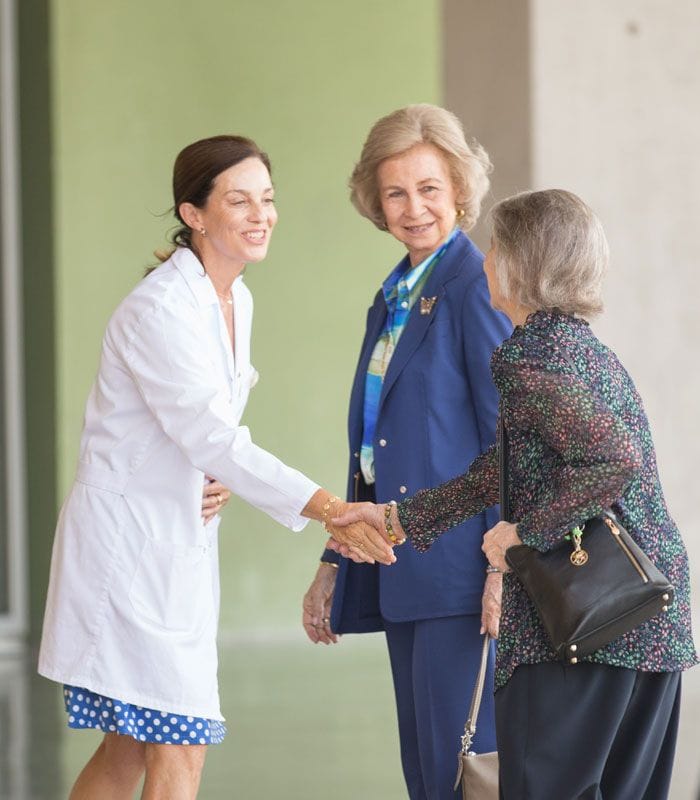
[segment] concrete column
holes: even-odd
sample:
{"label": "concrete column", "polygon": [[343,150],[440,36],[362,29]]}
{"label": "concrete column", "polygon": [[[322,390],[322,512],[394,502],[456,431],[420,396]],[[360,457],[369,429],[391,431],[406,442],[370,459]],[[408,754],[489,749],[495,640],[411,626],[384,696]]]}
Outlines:
{"label": "concrete column", "polygon": [[[484,200],[484,212],[498,199],[532,186],[532,145],[531,52],[529,30],[530,0],[444,0],[442,7],[443,41],[443,79],[444,105],[460,117],[468,135],[476,138],[487,149],[495,166],[490,195]],[[472,236],[483,249],[489,238],[486,224],[482,219]]]}
{"label": "concrete column", "polygon": [[[694,480],[700,458],[699,372],[700,330],[700,275],[697,232],[700,215],[700,62],[698,46],[700,6],[695,0],[678,0],[672,4],[654,0],[589,0],[585,4],[574,0],[443,0],[444,101],[491,153],[495,166],[493,194],[496,199],[525,188],[564,188],[576,192],[599,213],[611,246],[611,265],[606,288],[607,312],[592,323],[596,333],[618,353],[640,390],[651,422],[666,499],[690,552],[696,622],[700,608],[700,534]],[[698,778],[694,719],[700,710],[700,679],[691,671],[684,685],[684,708],[672,797],[694,797]],[[476,238],[483,247],[485,230],[479,229]]]}

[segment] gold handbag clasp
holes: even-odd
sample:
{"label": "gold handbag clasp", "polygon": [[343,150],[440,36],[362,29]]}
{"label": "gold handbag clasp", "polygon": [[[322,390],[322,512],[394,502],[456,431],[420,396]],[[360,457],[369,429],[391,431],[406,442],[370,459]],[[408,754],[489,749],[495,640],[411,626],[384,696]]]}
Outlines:
{"label": "gold handbag clasp", "polygon": [[577,525],[571,532],[572,540],[574,544],[574,549],[570,555],[570,560],[571,564],[577,567],[584,566],[587,562],[589,557],[587,551],[582,548],[581,543],[583,533]]}

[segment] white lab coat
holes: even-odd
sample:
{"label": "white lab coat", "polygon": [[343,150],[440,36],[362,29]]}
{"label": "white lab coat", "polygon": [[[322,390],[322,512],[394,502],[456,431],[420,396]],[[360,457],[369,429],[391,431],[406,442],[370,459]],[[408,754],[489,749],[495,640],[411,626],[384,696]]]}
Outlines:
{"label": "white lab coat", "polygon": [[188,715],[222,720],[218,697],[216,638],[219,602],[217,534],[218,516],[205,527],[200,517],[205,473],[215,477],[232,491],[292,530],[301,531],[307,520],[299,514],[319,486],[252,443],[248,429],[238,424],[257,375],[249,360],[253,302],[241,276],[234,282],[235,359],[213,285],[192,251],[181,248],[137,286],[120,305],[107,326],[98,376],[88,399],[76,479],[60,513],[53,550],[50,581],[39,661],[39,673],[49,678],[143,706]]}

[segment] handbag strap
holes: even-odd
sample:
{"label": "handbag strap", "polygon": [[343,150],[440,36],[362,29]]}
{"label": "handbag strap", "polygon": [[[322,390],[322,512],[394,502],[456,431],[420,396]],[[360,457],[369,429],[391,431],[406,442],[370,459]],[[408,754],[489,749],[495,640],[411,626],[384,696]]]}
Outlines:
{"label": "handbag strap", "polygon": [[[491,637],[487,632],[483,638],[481,660],[473,692],[468,716],[461,741],[462,746],[461,753],[467,755],[471,746],[476,730],[476,725],[482,698],[485,681]],[[502,520],[509,520],[510,514],[509,490],[508,447],[508,437],[504,421],[503,404],[501,404],[499,411],[499,491],[500,515]]]}
{"label": "handbag strap", "polygon": [[510,521],[510,481],[508,461],[509,453],[509,447],[508,436],[504,420],[504,410],[502,402],[499,409],[499,490],[500,518],[504,521]]}
{"label": "handbag strap", "polygon": [[476,725],[481,703],[485,681],[491,637],[486,633],[483,639],[482,651],[480,664],[473,692],[468,717],[464,729],[464,733],[461,739],[461,743],[462,747],[461,751],[464,755],[468,755],[476,730]]}
{"label": "handbag strap", "polygon": [[[482,698],[485,681],[491,637],[487,632],[483,638],[482,654],[479,668],[473,692],[468,716],[461,741],[462,746],[461,753],[467,755],[471,746],[476,730],[476,725]],[[504,421],[503,404],[499,410],[499,489],[500,515],[502,520],[508,520],[510,515],[509,494],[508,445],[508,438]]]}

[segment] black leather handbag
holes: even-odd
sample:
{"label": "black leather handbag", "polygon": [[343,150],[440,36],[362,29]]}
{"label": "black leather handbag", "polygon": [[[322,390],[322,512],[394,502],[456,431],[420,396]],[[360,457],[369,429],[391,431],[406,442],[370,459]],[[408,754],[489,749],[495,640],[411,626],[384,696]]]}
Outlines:
{"label": "black leather handbag", "polygon": [[[537,612],[554,650],[561,659],[573,664],[656,615],[667,611],[674,598],[674,588],[632,538],[610,510],[589,520],[581,529],[575,527],[561,543],[544,553],[526,545],[513,546],[506,551],[505,560],[522,583]],[[508,437],[501,412],[500,431],[500,494],[502,519],[510,519],[509,496]]]}

